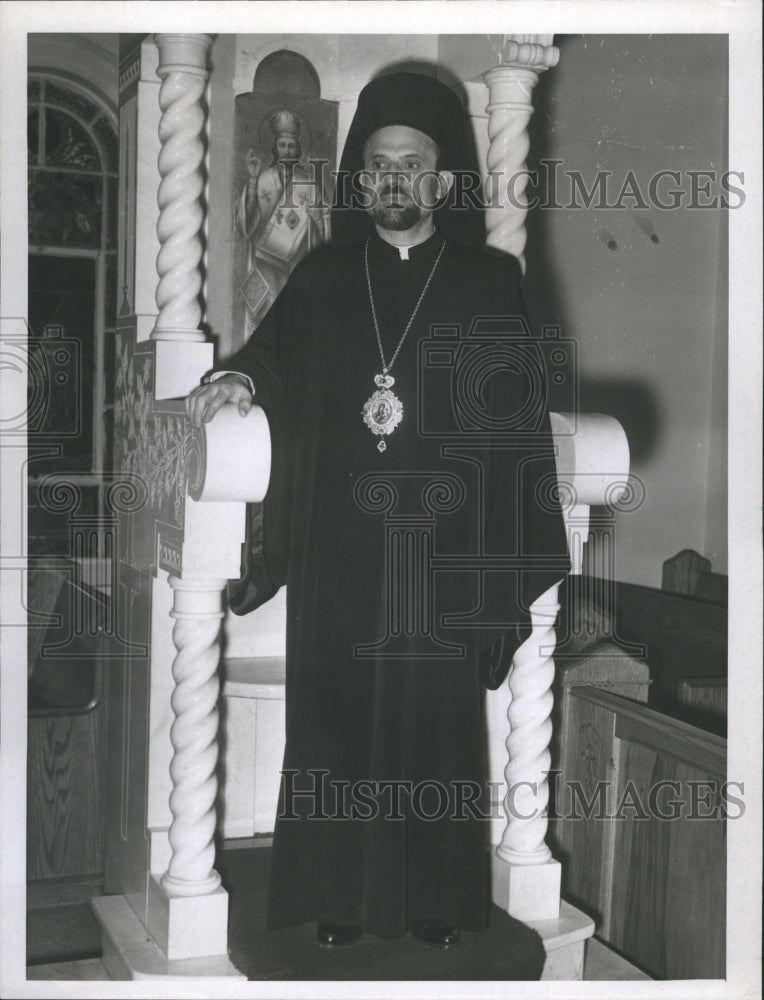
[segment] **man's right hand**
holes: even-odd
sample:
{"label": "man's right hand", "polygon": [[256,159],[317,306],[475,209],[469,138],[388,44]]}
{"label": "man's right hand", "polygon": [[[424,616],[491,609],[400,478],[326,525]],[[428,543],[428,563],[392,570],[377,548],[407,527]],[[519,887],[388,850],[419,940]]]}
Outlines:
{"label": "man's right hand", "polygon": [[185,401],[186,412],[195,427],[200,428],[203,422],[208,422],[225,403],[236,403],[240,416],[245,417],[251,408],[253,397],[248,385],[243,377],[232,374],[226,374],[212,382],[195,388],[188,396]]}

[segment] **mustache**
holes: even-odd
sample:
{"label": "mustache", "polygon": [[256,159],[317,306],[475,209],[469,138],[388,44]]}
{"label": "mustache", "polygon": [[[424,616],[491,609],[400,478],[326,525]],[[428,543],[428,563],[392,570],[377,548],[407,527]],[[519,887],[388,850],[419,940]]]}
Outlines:
{"label": "mustache", "polygon": [[380,191],[380,197],[384,198],[389,197],[407,197],[406,193],[397,181],[391,181],[384,184]]}

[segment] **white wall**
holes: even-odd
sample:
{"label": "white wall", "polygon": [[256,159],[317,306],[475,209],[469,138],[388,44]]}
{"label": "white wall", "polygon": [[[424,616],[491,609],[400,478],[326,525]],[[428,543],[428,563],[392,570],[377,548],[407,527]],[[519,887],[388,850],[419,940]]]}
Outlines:
{"label": "white wall", "polygon": [[[651,205],[645,209],[538,209],[528,221],[526,297],[535,323],[561,322],[563,335],[575,338],[580,348],[579,384],[582,410],[606,410],[622,421],[632,446],[632,471],[646,486],[644,506],[617,519],[616,579],[660,587],[662,562],[685,546],[712,559],[714,571],[726,572],[726,382],[727,318],[725,213],[706,209],[662,210]],[[649,193],[649,180],[660,170],[679,170],[687,205],[691,184],[687,171],[726,169],[726,40],[721,36],[576,36],[555,39],[562,49],[559,65],[544,76],[536,89],[531,167],[543,156],[563,160],[559,170],[580,169],[590,187],[597,170],[610,170],[614,202],[628,171],[633,171],[641,191]]]}

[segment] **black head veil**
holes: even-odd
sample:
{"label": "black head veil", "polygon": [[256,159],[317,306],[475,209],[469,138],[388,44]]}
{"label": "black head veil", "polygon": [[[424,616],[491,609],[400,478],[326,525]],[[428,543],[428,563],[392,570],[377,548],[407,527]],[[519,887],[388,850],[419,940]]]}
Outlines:
{"label": "black head veil", "polygon": [[483,212],[467,196],[459,198],[459,191],[477,184],[480,175],[474,146],[460,101],[448,86],[430,77],[415,73],[399,72],[375,78],[361,91],[342,155],[331,219],[332,241],[337,245],[360,241],[374,230],[370,214],[353,203],[353,176],[363,169],[363,148],[369,137],[379,129],[389,125],[404,125],[419,130],[433,139],[440,151],[439,168],[463,175],[468,173],[472,176],[464,182],[458,178],[446,203],[434,212],[434,221],[443,234],[465,245],[483,247],[485,243],[485,226]]}

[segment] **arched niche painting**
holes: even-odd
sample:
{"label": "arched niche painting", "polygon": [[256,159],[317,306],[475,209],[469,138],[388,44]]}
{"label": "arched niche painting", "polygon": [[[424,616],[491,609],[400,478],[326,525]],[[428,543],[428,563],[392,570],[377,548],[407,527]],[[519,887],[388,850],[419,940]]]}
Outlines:
{"label": "arched niche painting", "polygon": [[329,240],[329,209],[332,201],[337,138],[337,103],[320,99],[320,81],[311,63],[299,54],[283,49],[264,58],[256,71],[251,93],[237,95],[235,104],[234,167],[234,289],[233,318],[235,342],[240,345],[249,338],[279,294],[297,263],[316,246]]}

